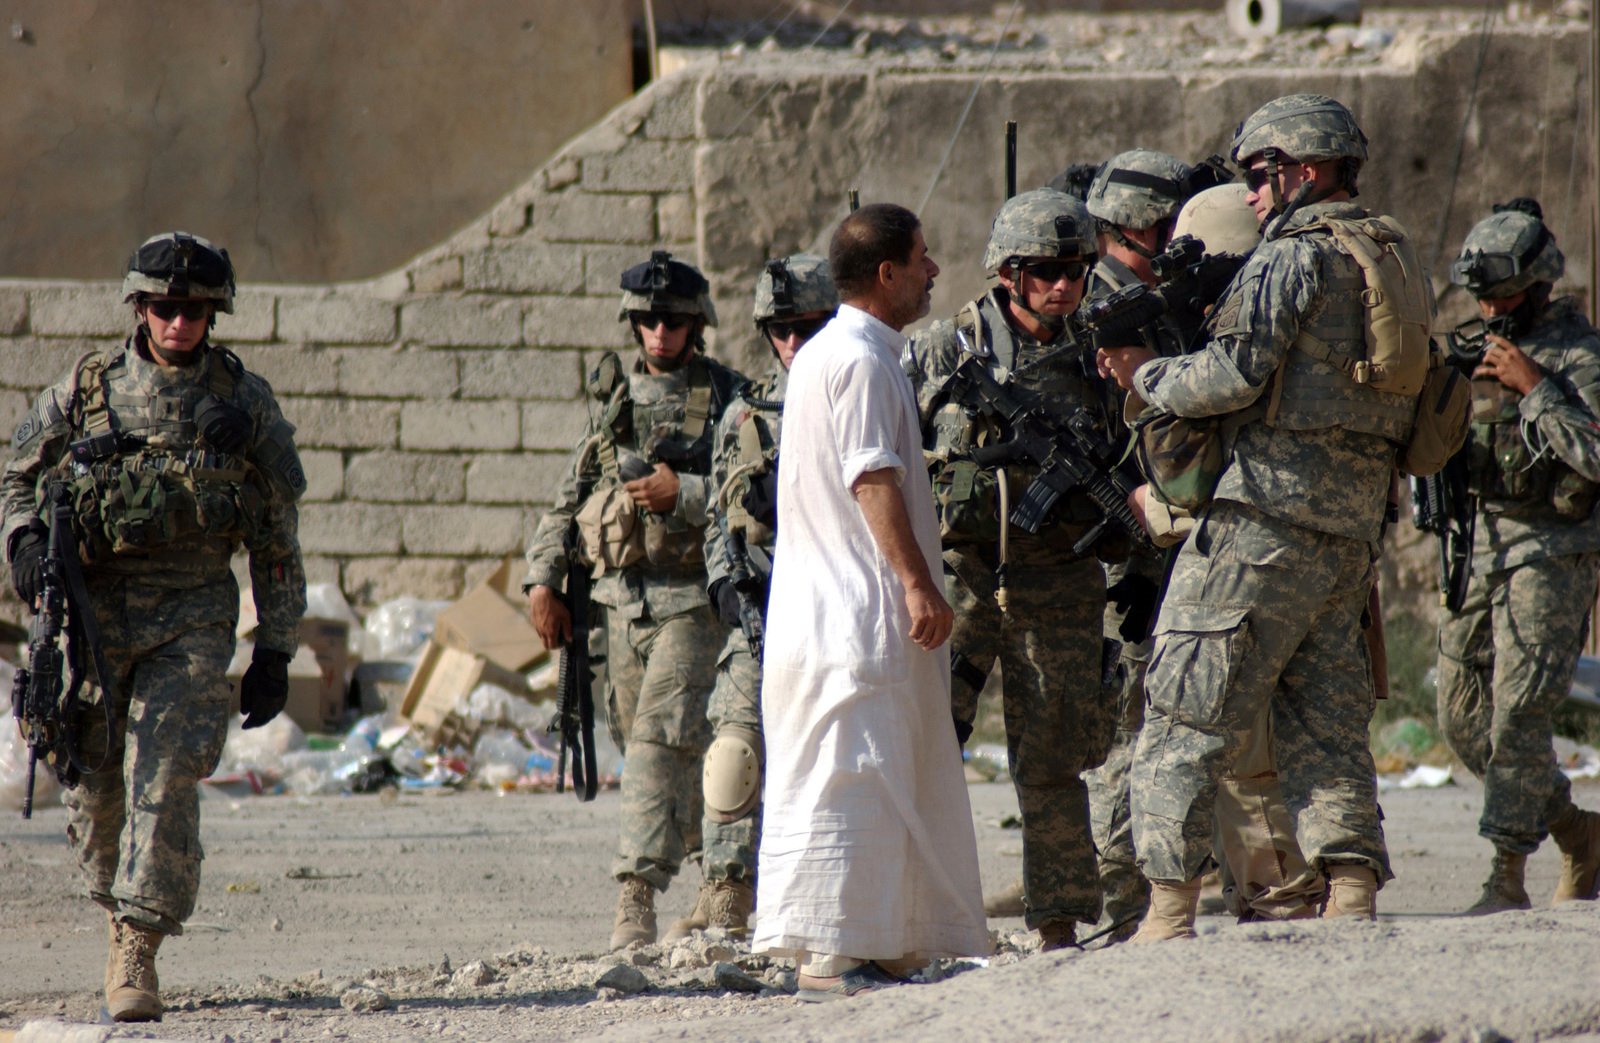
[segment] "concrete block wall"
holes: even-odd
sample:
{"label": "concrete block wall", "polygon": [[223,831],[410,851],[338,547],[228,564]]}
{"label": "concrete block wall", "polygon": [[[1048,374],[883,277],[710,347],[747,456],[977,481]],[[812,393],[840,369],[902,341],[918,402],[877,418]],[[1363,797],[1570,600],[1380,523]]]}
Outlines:
{"label": "concrete block wall", "polygon": [[[1100,159],[1137,143],[1193,158],[1224,149],[1234,123],[1265,99],[1294,90],[1321,90],[1351,103],[1373,140],[1362,200],[1400,216],[1430,246],[1439,237],[1446,259],[1491,200],[1539,193],[1568,253],[1571,280],[1586,283],[1590,261],[1583,231],[1594,188],[1572,89],[1583,67],[1583,33],[1507,33],[1494,38],[1472,118],[1464,120],[1477,38],[1465,33],[1405,42],[1380,66],[1113,75],[905,64],[881,65],[787,55],[705,63],[657,82],[572,142],[478,220],[397,271],[371,281],[310,288],[246,284],[217,336],[272,382],[298,435],[310,482],[300,529],[311,578],[338,583],[357,606],[404,594],[449,598],[462,593],[504,554],[520,552],[550,498],[587,415],[580,375],[600,351],[628,346],[616,312],[618,274],[659,246],[701,265],[710,275],[722,324],[712,337],[712,353],[753,373],[769,365],[749,323],[750,292],[762,259],[804,248],[823,251],[852,186],[865,198],[920,206],[932,250],[943,266],[932,314],[949,315],[984,286],[978,261],[1000,190],[1000,126],[1009,117],[1022,122],[1021,184],[1040,184],[1072,160]],[[131,324],[114,283],[54,283],[0,280],[0,415],[20,416],[30,395],[87,350],[115,345]],[[976,83],[971,114],[937,183],[932,176]],[[1461,167],[1452,187],[1453,158],[1463,124],[1467,129]]]}

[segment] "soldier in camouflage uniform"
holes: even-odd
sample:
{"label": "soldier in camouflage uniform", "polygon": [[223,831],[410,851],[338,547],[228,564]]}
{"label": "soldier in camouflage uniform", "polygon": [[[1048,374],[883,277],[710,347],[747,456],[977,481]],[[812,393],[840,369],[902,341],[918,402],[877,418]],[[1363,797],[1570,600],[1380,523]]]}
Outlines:
{"label": "soldier in camouflage uniform", "polygon": [[1441,619],[1437,712],[1450,748],[1485,785],[1479,832],[1495,846],[1492,869],[1472,914],[1531,907],[1524,885],[1525,860],[1549,834],[1563,853],[1563,869],[1553,901],[1595,898],[1600,867],[1600,815],[1574,806],[1568,779],[1553,761],[1551,713],[1569,691],[1595,596],[1600,550],[1600,521],[1594,510],[1600,495],[1600,336],[1569,296],[1551,301],[1552,284],[1562,275],[1565,259],[1532,200],[1517,200],[1481,221],[1471,230],[1452,269],[1452,281],[1473,293],[1483,318],[1499,324],[1504,335],[1492,334],[1475,375],[1469,486],[1479,505],[1471,576],[1463,606]]}
{"label": "soldier in camouflage uniform", "polygon": [[[84,355],[62,380],[42,391],[17,429],[2,479],[3,538],[16,592],[30,605],[40,596],[48,532],[41,515],[47,491],[62,484],[72,498],[85,587],[108,673],[76,725],[85,773],[67,790],[68,832],[92,898],[110,914],[110,949],[105,974],[106,1008],[116,1021],[159,1020],[163,1011],[154,960],[164,936],[178,934],[194,908],[200,879],[198,782],[215,770],[227,735],[231,693],[225,674],[233,653],[240,594],[229,560],[242,543],[247,550],[259,625],[253,657],[239,690],[246,729],[262,725],[281,711],[287,699],[287,672],[305,605],[305,583],[297,537],[297,501],[306,487],[293,438],[267,383],[208,337],[217,312],[233,312],[234,273],[226,252],[203,239],[179,232],[152,237],[131,257],[122,289],[139,325],[121,348]],[[105,699],[115,720],[107,731]]]}
{"label": "soldier in camouflage uniform", "polygon": [[1201,870],[1211,853],[1217,783],[1232,768],[1260,715],[1270,706],[1283,792],[1311,867],[1329,880],[1324,916],[1374,917],[1376,891],[1389,872],[1366,733],[1375,701],[1371,670],[1361,631],[1398,445],[1409,441],[1416,397],[1378,390],[1348,377],[1340,361],[1367,358],[1363,271],[1339,245],[1328,221],[1365,221],[1367,213],[1350,202],[1367,144],[1348,109],[1328,97],[1301,94],[1270,101],[1242,124],[1233,144],[1258,218],[1273,217],[1267,236],[1222,297],[1209,343],[1193,354],[1168,359],[1130,348],[1137,369],[1117,372],[1145,402],[1184,417],[1230,416],[1230,455],[1211,500],[1178,556],[1156,628],[1156,644],[1147,675],[1148,709],[1130,773],[1135,846],[1152,890],[1151,906],[1134,941],[1192,937]]}
{"label": "soldier in camouflage uniform", "polygon": [[[997,657],[1002,664],[1009,761],[1022,812],[1025,920],[1049,950],[1074,944],[1076,923],[1094,923],[1101,908],[1082,772],[1103,760],[1113,727],[1111,701],[1101,683],[1101,622],[1105,593],[1103,571],[1093,552],[1073,549],[1101,514],[1080,491],[1063,497],[1038,535],[1010,532],[1007,561],[1001,562],[998,482],[1007,482],[1011,503],[1022,496],[1035,472],[1024,464],[998,471],[976,467],[967,451],[999,433],[949,396],[948,379],[961,363],[973,357],[1023,398],[1065,418],[1082,406],[1105,425],[1098,379],[1065,322],[1078,304],[1095,254],[1090,217],[1079,200],[1050,188],[1021,193],[1004,204],[994,220],[983,266],[1000,284],[957,315],[915,336],[907,345],[905,363],[922,411],[925,447],[936,456],[934,483],[945,547],[946,595],[957,615],[951,640],[953,713],[962,742],[970,735],[981,689]],[[997,565],[1003,565],[1010,582],[999,590]]]}
{"label": "soldier in camouflage uniform", "polygon": [[768,262],[756,283],[753,321],[777,362],[765,378],[744,386],[722,416],[713,457],[716,520],[706,528],[706,555],[709,598],[730,633],[718,661],[717,681],[710,697],[709,719],[715,735],[704,761],[704,883],[694,911],[668,930],[669,941],[712,926],[744,935],[752,911],[761,815],[761,783],[765,752],[760,710],[761,661],[756,646],[762,634],[776,523],[776,467],[788,370],[801,347],[833,317],[840,303],[825,259],[803,253]]}
{"label": "soldier in camouflage uniform", "polygon": [[704,356],[703,329],[717,322],[705,278],[696,269],[657,250],[650,259],[623,272],[620,319],[628,322],[640,354],[626,367],[614,351],[603,354],[587,379],[594,410],[572,464],[527,550],[530,619],[548,648],[589,637],[571,634],[571,616],[561,597],[568,566],[562,538],[575,521],[594,575],[592,603],[603,606],[608,720],[612,736],[626,755],[621,836],[612,874],[622,883],[611,948],[656,940],[655,893],[664,890],[685,860],[700,857],[701,760],[710,738],[706,710],[726,632],[705,598],[704,534],[717,491],[710,472],[715,427],[743,377]]}

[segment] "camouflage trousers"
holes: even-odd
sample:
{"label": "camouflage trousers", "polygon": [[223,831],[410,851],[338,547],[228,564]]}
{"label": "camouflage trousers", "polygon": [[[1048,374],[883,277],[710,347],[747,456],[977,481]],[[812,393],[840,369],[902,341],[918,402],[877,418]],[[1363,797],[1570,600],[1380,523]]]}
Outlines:
{"label": "camouflage trousers", "polygon": [[727,632],[707,605],[660,620],[623,618],[623,612],[606,612],[608,722],[612,737],[625,756],[622,783],[622,819],[618,851],[612,867],[613,877],[637,876],[664,891],[685,860],[700,857],[702,808],[701,783],[702,758],[710,739],[706,705],[715,680],[716,660]]}
{"label": "camouflage trousers", "polygon": [[1012,561],[1009,612],[1003,615],[995,602],[993,568],[976,553],[949,550],[946,554],[946,596],[957,614],[950,644],[953,658],[952,698],[954,718],[969,724],[975,719],[978,694],[997,657],[1002,664],[1004,717],[1010,768],[1022,814],[1025,923],[1032,929],[1053,921],[1095,922],[1101,908],[1094,847],[1090,832],[1088,794],[1080,774],[1103,761],[1114,729],[1114,705],[1101,681],[1101,623],[1104,607],[1104,577],[1096,559],[1046,564]]}
{"label": "camouflage trousers", "polygon": [[1319,876],[1332,864],[1365,864],[1385,880],[1391,877],[1376,798],[1376,779],[1366,731],[1375,705],[1371,669],[1359,622],[1372,584],[1372,545],[1293,525],[1236,502],[1218,501],[1209,508],[1180,552],[1158,621],[1155,648],[1146,679],[1149,704],[1130,773],[1134,842],[1146,877],[1168,883],[1198,877],[1213,852],[1218,784],[1234,767],[1259,720],[1269,709],[1283,797],[1308,863]]}
{"label": "camouflage trousers", "polygon": [[231,710],[230,687],[225,675],[235,644],[230,622],[204,622],[215,614],[211,592],[196,592],[202,611],[187,615],[182,593],[114,583],[94,585],[93,594],[105,661],[114,683],[115,724],[108,735],[102,703],[84,707],[80,717],[81,754],[85,765],[105,764],[66,792],[68,837],[85,879],[89,897],[122,920],[177,935],[197,903],[203,853],[200,839],[198,782],[215,771],[225,744]]}
{"label": "camouflage trousers", "polygon": [[1572,805],[1569,780],[1556,764],[1552,748],[1552,712],[1568,694],[1585,637],[1588,612],[1595,600],[1598,553],[1544,559],[1485,575],[1472,575],[1461,612],[1446,615],[1440,625],[1437,698],[1439,722],[1449,746],[1485,787],[1478,833],[1498,846],[1517,853],[1532,853],[1548,834],[1549,823]]}
{"label": "camouflage trousers", "polygon": [[[752,656],[742,633],[737,631],[732,634],[718,666],[718,675],[710,699],[708,715],[714,736],[735,735],[752,744],[764,766],[765,752],[760,707],[762,664]],[[707,815],[703,824],[704,849],[703,864],[705,878],[712,881],[730,879],[754,884],[760,835],[761,805],[757,804],[748,814],[734,822],[720,822]]]}

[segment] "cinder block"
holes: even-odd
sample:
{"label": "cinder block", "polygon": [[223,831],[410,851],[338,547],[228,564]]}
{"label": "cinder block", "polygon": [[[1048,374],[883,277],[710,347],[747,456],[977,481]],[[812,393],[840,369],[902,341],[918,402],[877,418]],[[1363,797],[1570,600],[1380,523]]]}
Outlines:
{"label": "cinder block", "polygon": [[556,450],[571,451],[578,445],[585,432],[589,417],[589,410],[584,400],[566,402],[531,402],[522,404],[522,448],[529,450]]}
{"label": "cinder block", "polygon": [[498,245],[470,254],[463,259],[463,280],[466,289],[492,292],[565,294],[579,292],[583,282],[581,254],[577,248],[524,240],[502,246]]}
{"label": "cinder block", "polygon": [[235,297],[234,313],[219,315],[215,335],[218,342],[231,346],[240,342],[262,343],[275,340],[277,299],[274,293],[254,287],[249,287]]}
{"label": "cinder block", "polygon": [[657,239],[662,242],[693,241],[696,235],[696,209],[693,197],[687,193],[665,195],[659,198],[657,210]]}
{"label": "cinder block", "polygon": [[31,332],[36,336],[51,337],[76,336],[124,336],[132,332],[136,324],[132,305],[122,303],[119,284],[108,283],[85,283],[32,289],[28,293]]}
{"label": "cinder block", "polygon": [[643,127],[645,137],[651,139],[693,139],[695,131],[696,93],[700,77],[686,75],[655,81],[649,93],[652,105]]}
{"label": "cinder block", "polygon": [[533,232],[549,241],[579,241],[648,243],[654,240],[654,200],[648,195],[602,195],[569,190],[560,194],[544,197],[534,206]]}
{"label": "cinder block", "polygon": [[548,192],[554,192],[577,182],[581,176],[581,161],[575,157],[564,156],[550,162],[542,173],[543,188]]}
{"label": "cinder block", "polygon": [[336,349],[331,353],[338,361],[338,383],[340,392],[346,395],[377,398],[445,397],[454,390],[458,381],[458,361],[455,352],[417,347],[408,347],[400,350],[375,348]]}
{"label": "cinder block", "polygon": [[463,284],[463,267],[462,258],[458,256],[448,256],[419,263],[411,272],[411,288],[417,293],[435,293],[461,288]]}
{"label": "cinder block", "polygon": [[392,599],[407,596],[429,599],[454,600],[464,592],[462,561],[449,558],[395,557],[363,557],[346,560],[343,570],[343,592],[358,609],[369,609]]}
{"label": "cinder block", "polygon": [[396,309],[394,304],[349,292],[342,292],[329,295],[281,295],[278,304],[278,338],[283,341],[325,344],[372,344],[391,343],[396,337]]}
{"label": "cinder block", "polygon": [[523,548],[524,510],[518,507],[458,506],[424,506],[406,508],[403,524],[404,547],[408,554],[490,555],[516,553]]}
{"label": "cinder block", "polygon": [[586,347],[615,348],[627,343],[628,333],[626,325],[618,320],[620,288],[615,297],[533,297],[527,299],[522,338],[529,347]]}
{"label": "cinder block", "polygon": [[439,346],[500,346],[520,343],[520,306],[517,301],[478,297],[435,297],[406,302],[401,309],[401,329],[408,340]]}
{"label": "cinder block", "polygon": [[400,437],[401,447],[408,449],[439,450],[500,450],[516,448],[519,444],[519,408],[516,402],[411,401],[402,406]]}
{"label": "cinder block", "polygon": [[344,469],[343,454],[336,450],[301,450],[299,455],[307,481],[307,490],[303,498],[304,502],[331,501],[341,499],[344,493]]}
{"label": "cinder block", "polygon": [[297,427],[296,442],[303,448],[328,448],[351,449],[392,447],[397,445],[400,421],[400,404],[372,400],[289,397],[280,399],[280,405],[286,418]]}
{"label": "cinder block", "polygon": [[[649,259],[651,248],[632,245],[584,244],[581,248],[583,256],[584,280],[584,293],[591,296],[609,297],[612,301],[620,301],[620,277],[626,269]],[[681,256],[674,254],[679,259],[694,263],[693,258],[687,255]]]}
{"label": "cinder block", "polygon": [[458,356],[460,367],[460,393],[463,398],[528,399],[570,399],[579,395],[582,378],[582,360],[579,352],[570,350],[538,349],[504,349],[499,351],[471,351],[451,352]]}
{"label": "cinder block", "polygon": [[338,585],[341,580],[341,563],[339,558],[316,555],[303,555],[303,564],[308,584],[319,584],[324,583]]}
{"label": "cinder block", "polygon": [[20,288],[0,288],[0,336],[12,336],[22,334],[26,328],[28,311],[26,293]]}
{"label": "cinder block", "polygon": [[266,379],[277,394],[332,394],[339,390],[337,365],[334,357],[319,347],[295,344],[239,345],[235,350],[248,369]]}
{"label": "cinder block", "polygon": [[690,189],[693,185],[693,143],[684,142],[635,140],[617,153],[591,156],[584,159],[582,183],[585,189],[598,192],[655,192]]}
{"label": "cinder block", "polygon": [[66,377],[74,364],[85,353],[95,350],[113,350],[120,345],[119,341],[70,340],[21,337],[4,344],[5,362],[0,367],[0,386],[24,391],[30,399],[40,390]]}
{"label": "cinder block", "polygon": [[482,454],[473,458],[466,469],[467,500],[474,503],[532,504],[547,505],[554,501],[557,488],[569,465],[570,454],[555,452],[530,452],[511,454]]}
{"label": "cinder block", "polygon": [[352,455],[344,474],[346,493],[351,499],[370,502],[423,503],[448,503],[461,501],[464,494],[464,464],[460,457],[445,454],[379,451]]}
{"label": "cinder block", "polygon": [[347,555],[390,554],[398,553],[401,548],[401,519],[406,509],[397,506],[347,502],[306,504],[300,511],[299,533],[302,550],[307,554]]}

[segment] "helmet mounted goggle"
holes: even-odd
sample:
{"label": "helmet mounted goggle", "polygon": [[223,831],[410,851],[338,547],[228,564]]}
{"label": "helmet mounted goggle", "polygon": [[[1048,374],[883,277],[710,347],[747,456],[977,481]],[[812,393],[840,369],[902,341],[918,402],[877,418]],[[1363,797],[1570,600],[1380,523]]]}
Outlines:
{"label": "helmet mounted goggle", "polygon": [[1451,282],[1464,287],[1475,295],[1480,295],[1488,289],[1510,280],[1519,275],[1538,258],[1540,254],[1553,238],[1547,227],[1541,223],[1538,235],[1528,249],[1518,255],[1502,252],[1487,252],[1477,249],[1466,250],[1451,264]]}
{"label": "helmet mounted goggle", "polygon": [[621,289],[649,298],[653,308],[658,305],[668,308],[673,300],[693,300],[708,292],[709,284],[704,277],[682,262],[674,261],[668,251],[654,250],[649,261],[632,266],[623,272],[621,279]]}
{"label": "helmet mounted goggle", "polygon": [[140,246],[129,261],[129,269],[167,284],[167,294],[174,297],[188,297],[194,295],[192,287],[226,288],[231,291],[234,287],[234,275],[225,251],[217,250],[199,244],[192,236],[180,233],[148,242]]}
{"label": "helmet mounted goggle", "polygon": [[773,305],[773,317],[778,318],[790,317],[796,313],[793,278],[786,259],[773,259],[766,262],[766,274],[770,280]]}

